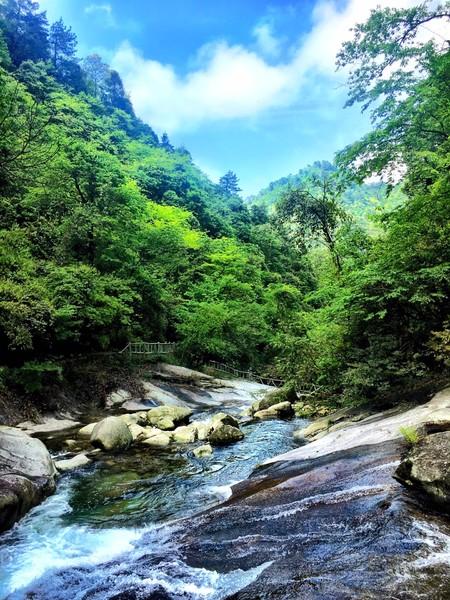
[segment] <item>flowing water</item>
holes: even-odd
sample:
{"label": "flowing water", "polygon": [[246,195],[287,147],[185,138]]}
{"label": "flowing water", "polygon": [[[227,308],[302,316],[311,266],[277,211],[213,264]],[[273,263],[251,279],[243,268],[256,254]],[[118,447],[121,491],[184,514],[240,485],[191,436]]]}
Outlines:
{"label": "flowing water", "polygon": [[[273,421],[244,424],[245,440],[231,446],[215,449],[213,457],[198,460],[184,448],[132,450],[122,454],[105,456],[87,468],[61,478],[56,493],[31,512],[14,528],[0,537],[0,598],[57,600],[150,599],[158,600],[281,599],[420,598],[436,600],[450,599],[450,531],[448,520],[440,515],[428,514],[391,478],[398,459],[398,447],[393,442],[380,448],[367,447],[300,463],[277,463],[251,473],[265,459],[293,448],[292,430],[302,425],[302,421]],[[231,500],[231,485],[250,476],[248,480],[235,486]],[[199,418],[207,417],[207,411],[199,410]]]}

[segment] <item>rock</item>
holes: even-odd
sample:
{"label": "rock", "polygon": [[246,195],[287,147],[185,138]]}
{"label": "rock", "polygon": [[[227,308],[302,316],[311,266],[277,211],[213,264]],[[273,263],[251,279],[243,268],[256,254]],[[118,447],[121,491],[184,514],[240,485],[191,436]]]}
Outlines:
{"label": "rock", "polygon": [[297,400],[297,397],[294,390],[291,388],[284,388],[269,391],[262,399],[258,400],[252,404],[251,409],[252,414],[268,409],[275,405],[279,404],[283,402],[287,402],[291,404]]}
{"label": "rock", "polygon": [[197,439],[201,441],[202,441],[206,440],[213,429],[213,424],[210,420],[209,422],[205,421],[206,422],[200,421],[194,421],[195,425],[197,429]]}
{"label": "rock", "polygon": [[178,427],[173,433],[173,438],[174,442],[179,443],[194,443],[197,439],[197,428],[195,424],[190,424],[192,425],[182,426]]}
{"label": "rock", "polygon": [[213,429],[209,436],[209,442],[214,445],[224,445],[232,443],[243,439],[244,435],[242,431],[236,427],[229,425],[221,423]]}
{"label": "rock", "polygon": [[145,439],[140,442],[143,444],[149,446],[159,447],[163,447],[167,446],[171,443],[172,439],[171,435],[162,431],[154,435],[152,435]]}
{"label": "rock", "polygon": [[211,420],[213,427],[215,427],[219,424],[229,425],[236,428],[239,428],[239,423],[237,419],[231,415],[223,412],[219,412],[214,415]]}
{"label": "rock", "polygon": [[163,379],[186,384],[195,384],[204,387],[209,383],[216,383],[216,380],[211,376],[204,373],[187,368],[175,365],[164,363],[158,363],[155,375]]}
{"label": "rock", "polygon": [[209,444],[205,444],[194,449],[193,453],[197,458],[201,458],[210,456],[213,454],[213,450],[211,445]]}
{"label": "rock", "polygon": [[147,411],[141,411],[130,414],[123,414],[118,417],[123,420],[127,425],[131,425],[136,424],[142,426],[147,425]]}
{"label": "rock", "polygon": [[168,391],[150,382],[146,381],[140,381],[143,388],[145,401],[151,401],[158,405],[179,406],[185,406],[184,401],[180,399],[180,397],[175,394]]}
{"label": "rock", "polygon": [[69,459],[63,459],[55,461],[55,465],[58,471],[63,472],[70,471],[84,466],[90,463],[91,461],[85,454],[81,453]]}
{"label": "rock", "polygon": [[106,451],[119,450],[123,450],[129,447],[133,440],[132,436],[127,425],[118,417],[110,416],[97,423],[92,432],[90,439],[92,445]]}
{"label": "rock", "polygon": [[19,429],[0,426],[0,531],[3,531],[11,526],[33,507],[54,491],[56,470],[46,447],[40,440],[31,437]]}
{"label": "rock", "polygon": [[93,431],[97,423],[91,423],[87,425],[78,430],[77,436],[81,438],[90,438]]}
{"label": "rock", "polygon": [[330,426],[330,420],[327,418],[322,418],[316,420],[306,427],[295,431],[293,435],[295,440],[300,441],[313,437],[317,434],[328,430]]}
{"label": "rock", "polygon": [[292,406],[289,402],[285,401],[273,405],[266,409],[260,410],[254,413],[254,418],[261,419],[278,417],[289,416],[293,414]]}
{"label": "rock", "polygon": [[191,409],[183,407],[171,406],[161,406],[150,409],[147,413],[147,423],[163,430],[171,430],[180,425],[188,423],[189,419],[193,412]]}
{"label": "rock", "polygon": [[73,450],[79,447],[79,443],[77,440],[71,439],[65,439],[63,443],[69,450]]}
{"label": "rock", "polygon": [[450,431],[432,434],[424,438],[411,448],[396,470],[394,477],[406,486],[415,488],[423,493],[434,503],[448,511],[450,507]]}
{"label": "rock", "polygon": [[140,441],[149,437],[149,434],[147,429],[137,424],[129,424],[128,428],[132,436],[133,442]]}
{"label": "rock", "polygon": [[40,423],[35,423],[31,421],[21,422],[16,427],[23,430],[31,436],[38,434],[48,434],[60,432],[67,430],[73,429],[82,424],[81,423],[71,418],[58,418],[53,415],[45,415]]}
{"label": "rock", "polygon": [[126,401],[132,399],[132,394],[127,390],[122,389],[118,389],[107,396],[105,404],[106,408],[111,408],[115,406],[120,406]]}

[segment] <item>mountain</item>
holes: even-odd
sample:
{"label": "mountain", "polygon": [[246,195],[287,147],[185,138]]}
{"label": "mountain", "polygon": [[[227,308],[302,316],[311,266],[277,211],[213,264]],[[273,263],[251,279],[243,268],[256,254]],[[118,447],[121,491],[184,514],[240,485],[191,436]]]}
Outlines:
{"label": "mountain", "polygon": [[[398,186],[387,195],[387,185],[381,182],[371,182],[359,185],[353,183],[347,188],[342,197],[342,202],[348,211],[355,216],[356,220],[361,223],[367,223],[369,215],[382,208],[392,208],[403,202],[404,196]],[[246,199],[248,205],[265,206],[270,211],[285,192],[294,187],[300,187],[313,175],[331,174],[337,170],[335,166],[327,161],[315,161],[312,165],[302,168],[295,174],[290,174],[272,182],[257,194]]]}

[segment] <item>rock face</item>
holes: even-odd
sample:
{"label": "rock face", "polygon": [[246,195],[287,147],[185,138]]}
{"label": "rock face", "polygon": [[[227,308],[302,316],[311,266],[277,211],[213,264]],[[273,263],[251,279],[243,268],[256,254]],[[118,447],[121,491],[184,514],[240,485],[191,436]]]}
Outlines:
{"label": "rock face", "polygon": [[179,425],[187,424],[193,412],[191,409],[182,407],[172,406],[161,406],[150,409],[147,413],[147,423],[162,430],[173,430]]}
{"label": "rock face", "polygon": [[56,471],[50,456],[44,444],[39,440],[31,437],[18,429],[7,427],[0,427],[0,531],[3,531],[11,526],[29,510],[54,491],[55,487],[55,478]]}
{"label": "rock face", "polygon": [[430,435],[421,440],[417,445],[413,446],[396,470],[394,477],[406,486],[418,489],[429,497],[430,501],[450,511],[450,430]]}
{"label": "rock face", "polygon": [[211,434],[209,436],[209,442],[214,445],[226,445],[240,440],[244,438],[244,435],[241,430],[236,427],[221,423],[215,427]]}
{"label": "rock face", "polygon": [[91,443],[94,447],[109,451],[126,449],[132,443],[133,439],[128,427],[124,421],[118,417],[111,416],[104,419],[95,425],[90,438]]}

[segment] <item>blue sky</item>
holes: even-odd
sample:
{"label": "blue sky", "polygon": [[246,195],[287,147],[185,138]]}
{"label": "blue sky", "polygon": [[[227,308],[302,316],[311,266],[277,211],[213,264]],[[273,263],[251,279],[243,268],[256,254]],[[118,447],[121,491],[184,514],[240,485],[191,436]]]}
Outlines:
{"label": "blue sky", "polygon": [[367,19],[370,9],[377,5],[404,6],[415,4],[414,0],[301,0],[294,1],[234,0],[40,0],[40,6],[46,9],[50,22],[62,16],[78,35],[80,56],[97,52],[120,73],[138,114],[160,134],[166,130],[174,144],[187,146],[199,166],[215,180],[229,168],[237,173],[245,195],[255,193],[270,182],[319,159],[332,159],[335,152],[367,131],[369,125],[367,117],[361,115],[358,108],[344,109],[346,74],[335,71],[334,58],[342,42],[349,37],[350,26]]}

